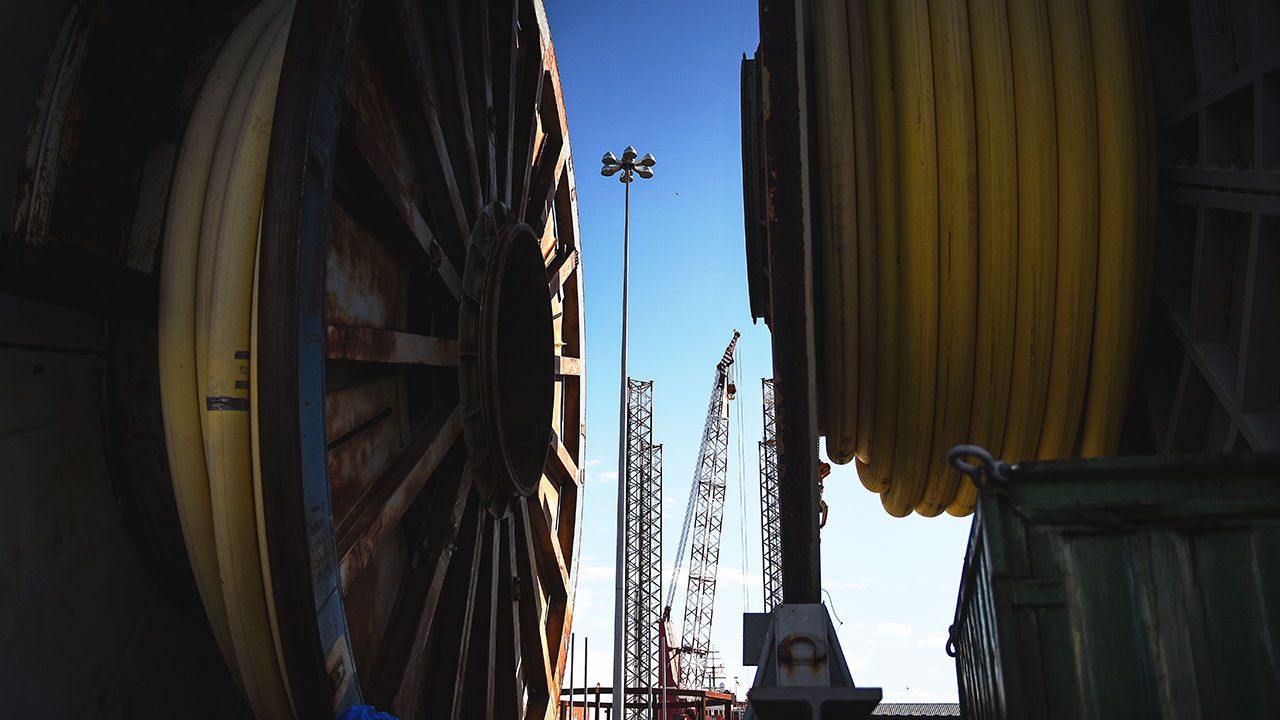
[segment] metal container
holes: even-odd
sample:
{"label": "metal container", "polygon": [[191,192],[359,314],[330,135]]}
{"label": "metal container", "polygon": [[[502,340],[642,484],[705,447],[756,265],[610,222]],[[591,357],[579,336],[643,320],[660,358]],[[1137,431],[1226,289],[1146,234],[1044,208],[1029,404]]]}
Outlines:
{"label": "metal container", "polygon": [[1214,457],[1116,459],[1025,464],[1010,469],[1003,480],[984,483],[969,542],[948,653],[954,653],[963,715],[970,718],[1232,718],[1280,716],[1280,454],[1239,454]]}

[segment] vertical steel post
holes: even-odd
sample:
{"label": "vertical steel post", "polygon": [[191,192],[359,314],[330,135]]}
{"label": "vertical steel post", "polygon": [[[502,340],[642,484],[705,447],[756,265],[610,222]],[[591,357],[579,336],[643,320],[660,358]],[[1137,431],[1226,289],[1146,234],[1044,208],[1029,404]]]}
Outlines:
{"label": "vertical steel post", "polygon": [[767,168],[765,193],[770,207],[767,227],[777,430],[783,603],[821,603],[820,553],[818,523],[816,386],[812,243],[808,211],[812,198],[809,175],[804,164],[812,141],[806,84],[807,5],[800,0],[762,0],[760,7],[760,54],[766,61],[767,76],[777,79],[764,85],[763,110]]}
{"label": "vertical steel post", "polygon": [[613,684],[614,707],[625,707],[625,689],[623,685],[625,609],[625,525],[626,499],[625,484],[627,480],[625,435],[628,426],[627,387],[629,232],[629,183],[625,183],[624,238],[621,350],[620,367],[620,394],[618,440],[617,503],[615,586],[615,622]]}

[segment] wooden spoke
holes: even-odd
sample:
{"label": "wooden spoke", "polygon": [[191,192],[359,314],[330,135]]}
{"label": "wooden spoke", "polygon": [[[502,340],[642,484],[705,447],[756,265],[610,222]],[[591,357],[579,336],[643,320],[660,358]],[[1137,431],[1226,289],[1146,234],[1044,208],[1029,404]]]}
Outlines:
{"label": "wooden spoke", "polygon": [[580,494],[580,486],[576,484],[561,485],[560,492],[559,516],[560,520],[557,526],[557,533],[561,550],[565,558],[574,557],[576,538],[578,505]]}
{"label": "wooden spoke", "polygon": [[460,637],[457,644],[456,667],[452,689],[449,718],[462,718],[464,692],[467,685],[467,670],[471,660],[470,655],[472,644],[472,629],[476,621],[477,595],[481,576],[484,530],[488,518],[476,518],[475,551],[466,582],[467,589],[464,613],[459,628]]}
{"label": "wooden spoke", "polygon": [[[459,696],[459,689],[465,682],[465,670],[471,638],[471,621],[481,561],[485,556],[484,534],[486,513],[473,503],[464,515],[462,526],[458,534],[458,547],[451,559],[443,585],[437,612],[439,619],[432,624],[423,667],[424,676],[417,680],[421,690],[415,693],[415,682],[403,681],[407,697],[395,707],[406,717],[456,717],[453,709]],[[449,678],[452,672],[455,683],[438,681]]]}
{"label": "wooden spoke", "polygon": [[555,365],[555,372],[557,376],[569,376],[580,377],[583,372],[583,362],[580,358],[564,356],[556,356]]}
{"label": "wooden spoke", "polygon": [[501,593],[500,582],[500,571],[501,561],[500,542],[501,532],[496,520],[492,526],[491,538],[492,544],[491,556],[493,560],[491,567],[488,636],[488,668],[486,692],[485,714],[486,720],[498,720],[504,716],[498,714],[500,706],[497,695],[499,689],[498,670],[498,656],[503,644],[499,636],[500,598]]}
{"label": "wooden spoke", "polygon": [[442,3],[429,3],[436,17],[423,26],[428,36],[428,50],[437,53],[433,69],[438,71],[437,82],[448,111],[438,113],[447,137],[452,140],[451,146],[456,150],[454,157],[458,163],[459,173],[465,180],[464,200],[476,212],[485,205],[481,172],[476,147],[467,79],[468,72],[480,75],[483,70],[478,67],[468,71],[467,60],[462,49],[464,26],[454,2]]}
{"label": "wooden spoke", "polygon": [[522,511],[517,514],[511,555],[516,559],[515,570],[519,579],[520,592],[517,611],[520,615],[519,633],[524,674],[529,680],[530,701],[526,718],[544,718],[548,714],[551,688],[556,687],[543,619],[545,604],[538,578],[539,574],[536,562],[536,548],[532,530],[528,521],[530,499],[521,499]]}
{"label": "wooden spoke", "polygon": [[554,679],[557,687],[562,676],[565,657],[563,651],[567,642],[572,613],[572,590],[558,536],[552,528],[551,518],[541,503],[531,507],[532,503],[521,503],[518,509],[522,514],[521,519],[529,527],[532,538],[532,550],[535,556],[540,577],[547,581],[548,603],[546,607],[549,650],[548,657],[555,659]]}
{"label": "wooden spoke", "polygon": [[459,297],[461,281],[458,271],[443,251],[437,239],[417,206],[410,197],[400,173],[375,140],[372,131],[356,107],[348,101],[344,103],[342,130],[343,136],[354,149],[362,164],[395,209],[397,216],[417,243],[403,243],[397,249],[417,263],[428,267],[432,267],[455,300]]}
{"label": "wooden spoke", "polygon": [[[437,412],[422,423],[411,442],[388,467],[349,516],[349,520],[338,525],[337,532],[342,587],[347,589],[368,565],[375,549],[387,534],[399,524],[411,503],[415,500],[462,433],[462,411],[456,406],[449,410]],[[465,483],[469,489],[469,473]],[[465,498],[454,502],[465,502]]]}
{"label": "wooden spoke", "polygon": [[512,205],[517,217],[526,218],[539,115],[544,69],[541,44],[538,37],[537,22],[532,5],[528,3],[520,3],[520,66],[514,107],[520,110],[514,114]]}
{"label": "wooden spoke", "polygon": [[519,0],[497,0],[491,9],[490,35],[494,50],[493,67],[493,84],[495,123],[498,129],[497,134],[498,198],[508,207],[512,206],[514,179],[514,141],[516,97],[518,82]]}
{"label": "wooden spoke", "polygon": [[465,9],[461,8],[462,0],[450,0],[449,10],[454,21],[463,27],[464,49],[467,67],[472,69],[467,73],[470,117],[477,149],[485,203],[497,199],[498,174],[496,164],[495,100],[493,86],[494,48],[491,39],[490,3],[468,3]]}
{"label": "wooden spoke", "polygon": [[458,363],[458,349],[456,340],[375,328],[329,325],[327,331],[327,357],[332,360],[346,360],[375,363],[407,364],[456,367]]}
{"label": "wooden spoke", "polygon": [[561,550],[559,539],[554,529],[554,520],[540,502],[532,507],[523,502],[518,510],[524,514],[523,520],[530,526],[535,542],[536,557],[540,571],[540,576],[549,580],[554,591],[560,593],[566,592],[569,585],[568,568]]}
{"label": "wooden spoke", "polygon": [[488,703],[488,669],[490,665],[489,644],[491,636],[489,630],[492,578],[492,569],[496,562],[493,553],[492,537],[496,521],[489,513],[482,511],[480,537],[480,558],[475,567],[473,584],[468,598],[467,649],[465,655],[458,660],[459,666],[454,687],[451,717],[455,720],[467,720],[484,716]]}
{"label": "wooden spoke", "polygon": [[383,643],[383,648],[394,648],[408,638],[408,645],[399,653],[389,653],[384,649],[385,664],[398,660],[395,665],[386,664],[381,675],[399,678],[394,684],[393,707],[399,707],[415,702],[425,671],[423,663],[427,639],[437,617],[437,610],[461,523],[471,495],[472,475],[469,464],[463,471],[455,492],[436,519],[429,524],[436,534],[425,543],[425,561],[414,577],[414,585],[423,586],[416,594],[407,592],[396,621],[388,630],[388,639]]}
{"label": "wooden spoke", "polygon": [[548,288],[550,296],[556,296],[576,270],[579,260],[579,254],[575,249],[558,253],[553,256],[548,268]]}
{"label": "wooden spoke", "polygon": [[499,532],[498,555],[500,559],[497,626],[499,638],[506,639],[498,643],[499,650],[495,659],[496,679],[495,706],[499,709],[499,717],[521,717],[524,704],[523,699],[524,682],[518,605],[516,595],[518,591],[513,546],[514,524],[510,514],[498,522]]}
{"label": "wooden spoke", "polygon": [[550,448],[548,454],[546,472],[562,486],[580,484],[578,466],[558,435],[557,431],[553,428],[551,433]]}
{"label": "wooden spoke", "polygon": [[532,227],[540,227],[547,222],[548,214],[556,193],[557,185],[567,159],[567,154],[564,138],[560,131],[553,88],[548,78],[544,78],[540,105],[541,125],[544,129],[543,139],[533,165],[529,191],[529,204],[526,219]]}
{"label": "wooden spoke", "polygon": [[553,661],[553,675],[555,687],[559,688],[564,677],[564,672],[568,654],[573,613],[573,588],[569,587],[563,595],[553,594],[547,610],[548,619],[547,624],[548,629],[549,654]]}
{"label": "wooden spoke", "polygon": [[439,222],[451,223],[457,238],[469,237],[470,217],[465,207],[457,173],[445,137],[441,121],[441,108],[450,107],[437,85],[430,51],[422,30],[429,25],[422,16],[421,4],[415,0],[396,0],[395,5],[410,64],[419,89],[420,104],[427,128],[428,143],[433,150],[435,170],[438,174],[429,193],[442,192],[449,202],[448,218],[434,218]]}

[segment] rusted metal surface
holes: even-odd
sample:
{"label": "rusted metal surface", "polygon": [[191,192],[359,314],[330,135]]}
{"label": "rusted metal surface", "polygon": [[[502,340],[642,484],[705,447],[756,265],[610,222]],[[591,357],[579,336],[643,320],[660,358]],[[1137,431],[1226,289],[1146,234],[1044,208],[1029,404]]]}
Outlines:
{"label": "rusted metal surface", "polygon": [[456,366],[458,362],[458,346],[456,340],[374,328],[329,325],[327,329],[327,355],[328,359],[376,363],[401,364],[415,364],[439,366]]}
{"label": "rusted metal surface", "polygon": [[[368,563],[370,556],[405,515],[410,505],[444,460],[444,456],[452,446],[462,431],[462,415],[456,408],[441,422],[438,417],[428,419],[399,461],[388,467],[386,473],[392,476],[376,482],[376,488],[384,491],[366,498],[350,521],[339,525],[339,547],[343,586],[347,587]],[[411,460],[413,465],[404,466]]]}
{"label": "rusted metal surface", "polygon": [[801,0],[762,0],[760,7],[761,44],[758,58],[762,80],[761,107],[765,145],[766,182],[763,189],[767,218],[765,233],[770,274],[770,306],[775,382],[784,603],[817,603],[821,601],[818,527],[817,444],[812,257],[808,213],[810,201],[807,163],[809,120],[805,93],[806,15]]}
{"label": "rusted metal surface", "polygon": [[[408,717],[544,716],[558,691],[572,610],[571,585],[582,442],[581,275],[568,138],[558,86],[540,4],[522,0],[469,9],[448,2],[436,12],[409,0],[386,5],[300,5],[285,62],[271,156],[262,245],[259,335],[263,384],[261,423],[291,437],[264,449],[263,467],[282,483],[266,501],[278,605],[311,607],[284,635],[290,679],[316,708],[342,706],[364,697]],[[534,496],[546,472],[557,501],[544,507]],[[344,407],[319,417],[314,409],[341,398]],[[312,438],[325,437],[323,463]],[[408,563],[387,546],[408,547]]]}
{"label": "rusted metal surface", "polygon": [[396,259],[379,240],[379,235],[358,220],[346,202],[334,202],[331,222],[331,236],[326,265],[326,284],[325,313],[328,324],[375,328],[397,328],[408,287],[408,279]]}

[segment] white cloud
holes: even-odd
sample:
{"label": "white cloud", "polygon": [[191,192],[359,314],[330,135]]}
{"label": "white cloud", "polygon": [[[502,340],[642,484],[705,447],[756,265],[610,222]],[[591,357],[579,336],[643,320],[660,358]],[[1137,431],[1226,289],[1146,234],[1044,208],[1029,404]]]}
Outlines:
{"label": "white cloud", "polygon": [[871,587],[870,582],[859,582],[844,580],[833,580],[824,582],[824,588],[829,591],[839,591],[862,590]]}
{"label": "white cloud", "polygon": [[882,635],[906,638],[914,635],[914,628],[908,624],[883,621],[876,624],[874,632],[877,635]]}
{"label": "white cloud", "polygon": [[582,564],[578,570],[580,580],[608,580],[611,584],[615,574],[615,570],[614,566],[610,564],[600,565],[594,565]]}
{"label": "white cloud", "polygon": [[920,637],[917,641],[917,645],[922,648],[933,649],[940,651],[944,651],[948,637],[940,634],[938,635],[929,635]]}
{"label": "white cloud", "polygon": [[618,476],[617,470],[608,470],[604,471],[591,473],[590,477],[597,483],[616,483]]}
{"label": "white cloud", "polygon": [[594,458],[587,461],[586,466],[591,467],[597,466],[602,464],[602,460],[598,458]]}
{"label": "white cloud", "polygon": [[762,575],[757,573],[749,573],[745,575],[739,569],[723,565],[719,568],[718,575],[718,584],[725,585],[740,586],[744,585],[750,588],[757,588],[762,587]]}

